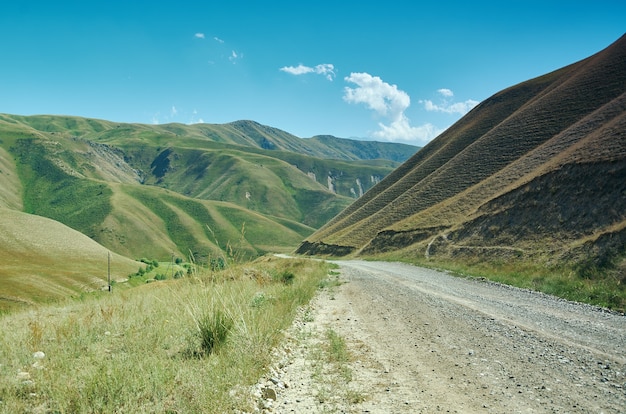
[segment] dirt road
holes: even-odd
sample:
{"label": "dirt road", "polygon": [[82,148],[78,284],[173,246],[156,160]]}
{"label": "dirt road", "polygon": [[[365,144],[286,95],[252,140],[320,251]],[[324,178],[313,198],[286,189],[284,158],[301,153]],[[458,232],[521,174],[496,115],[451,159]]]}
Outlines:
{"label": "dirt road", "polygon": [[[276,400],[261,405],[269,411],[281,413],[314,413],[318,412],[375,413],[626,413],[626,316],[532,292],[474,279],[454,277],[445,273],[396,263],[339,261],[342,285],[323,293],[313,302],[312,309],[295,324],[286,349],[276,355],[279,362],[262,387],[277,390]],[[343,338],[350,352],[350,360],[338,371],[322,354],[323,345],[331,331]]]}

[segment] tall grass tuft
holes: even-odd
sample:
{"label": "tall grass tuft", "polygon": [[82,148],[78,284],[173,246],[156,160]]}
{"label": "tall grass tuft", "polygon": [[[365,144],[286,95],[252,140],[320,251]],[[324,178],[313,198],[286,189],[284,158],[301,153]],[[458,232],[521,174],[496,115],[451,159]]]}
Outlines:
{"label": "tall grass tuft", "polygon": [[200,349],[206,354],[210,354],[215,351],[217,351],[220,345],[224,343],[229,333],[233,326],[233,321],[224,311],[217,309],[212,312],[208,313],[203,316],[196,322],[200,339]]}

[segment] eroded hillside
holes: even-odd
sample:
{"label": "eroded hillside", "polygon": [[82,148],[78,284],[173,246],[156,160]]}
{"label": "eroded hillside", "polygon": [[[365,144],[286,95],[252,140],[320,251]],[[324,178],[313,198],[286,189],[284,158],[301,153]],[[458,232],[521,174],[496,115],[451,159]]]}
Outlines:
{"label": "eroded hillside", "polygon": [[623,280],[626,233],[626,36],[590,58],[499,92],[482,103],[387,177],[378,185],[305,241],[298,249],[299,253],[344,255],[349,254],[369,255],[394,252],[404,256],[436,257],[454,260],[509,260],[530,261],[552,266],[562,263],[573,264],[582,273],[612,269]]}

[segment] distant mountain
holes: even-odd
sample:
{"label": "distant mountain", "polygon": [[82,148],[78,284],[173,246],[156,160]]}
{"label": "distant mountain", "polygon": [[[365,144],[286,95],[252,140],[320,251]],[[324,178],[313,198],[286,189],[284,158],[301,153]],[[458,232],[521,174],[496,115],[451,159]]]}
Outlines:
{"label": "distant mountain", "polygon": [[280,130],[249,121],[240,121],[222,125],[199,124],[193,125],[170,124],[166,125],[121,124],[108,121],[67,116],[24,116],[0,114],[0,206],[54,219],[88,236],[114,251],[129,257],[168,257],[173,252],[182,255],[194,253],[201,259],[237,240],[243,255],[255,255],[266,251],[290,249],[378,182],[400,163],[393,160],[408,157],[419,148],[405,145],[386,143],[364,143],[330,137],[322,139],[302,139]]}
{"label": "distant mountain", "polygon": [[363,256],[394,252],[396,258],[417,256],[469,262],[486,261],[509,261],[571,266],[584,276],[600,272],[609,272],[626,284],[626,35],[604,50],[582,61],[506,89],[487,99],[403,164],[363,196],[304,241],[297,251],[301,253]]}
{"label": "distant mountain", "polygon": [[411,145],[395,143],[338,138],[330,135],[316,136],[309,139],[302,139],[278,129],[262,125],[253,121],[246,120],[220,125],[197,124],[208,137],[213,137],[215,133],[208,132],[206,128],[223,129],[229,133],[220,135],[220,139],[227,137],[235,144],[246,144],[268,150],[288,151],[318,158],[353,161],[382,159],[398,162],[404,162],[414,154],[419,148]]}
{"label": "distant mountain", "polygon": [[[46,296],[45,291],[69,292],[78,286],[96,286],[106,274],[95,275],[91,262],[102,264],[102,253],[108,250],[125,257],[121,270],[137,270],[135,259],[143,258],[167,260],[172,256],[191,257],[201,265],[217,257],[244,259],[270,252],[291,252],[303,239],[329,220],[382,179],[419,148],[398,144],[350,141],[331,137],[302,139],[283,131],[250,121],[240,121],[222,125],[199,124],[195,125],[170,124],[164,125],[125,124],[70,116],[24,116],[0,114],[0,227],[12,229],[0,237],[0,249],[5,259],[0,268],[0,304]],[[8,258],[20,266],[6,265]],[[75,249],[71,253],[63,248],[70,245]],[[46,234],[46,243],[42,243],[40,234]]]}

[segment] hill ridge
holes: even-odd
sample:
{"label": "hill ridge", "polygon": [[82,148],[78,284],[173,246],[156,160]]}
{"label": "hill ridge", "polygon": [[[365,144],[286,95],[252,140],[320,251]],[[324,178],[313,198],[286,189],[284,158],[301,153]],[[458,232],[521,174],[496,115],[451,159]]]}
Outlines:
{"label": "hill ridge", "polygon": [[[451,258],[462,255],[462,250],[472,245],[490,249],[498,245],[519,248],[529,256],[549,261],[566,258],[578,263],[608,254],[613,267],[621,267],[624,234],[615,234],[611,246],[599,248],[591,257],[582,251],[570,224],[563,227],[564,239],[557,243],[550,252],[539,245],[554,237],[542,231],[528,233],[531,222],[518,223],[512,228],[503,227],[507,215],[514,216],[518,208],[531,215],[531,206],[510,204],[496,208],[497,200],[515,194],[521,201],[520,191],[531,191],[540,181],[554,189],[552,194],[533,193],[546,203],[546,220],[558,220],[558,210],[571,221],[575,218],[556,196],[575,202],[570,193],[577,191],[573,184],[594,182],[585,197],[611,200],[612,204],[602,204],[595,209],[582,200],[586,214],[596,218],[585,222],[584,234],[608,231],[598,213],[604,209],[615,210],[624,203],[614,196],[625,190],[616,182],[600,178],[611,171],[626,182],[622,165],[626,157],[626,139],[624,135],[626,68],[626,35],[604,50],[573,64],[500,91],[482,103],[399,167],[366,194],[304,241],[297,252],[310,254],[363,255],[397,251],[408,256],[427,252]],[[609,215],[615,222],[608,227],[620,229],[624,213]],[[599,191],[606,190],[614,197],[591,196],[593,186]],[[535,213],[536,221],[546,228],[558,228],[545,222]],[[579,182],[570,182],[571,175],[578,177]],[[558,175],[567,171],[569,178]],[[587,171],[592,175],[586,178],[583,171]],[[469,234],[471,228],[479,234]]]}

